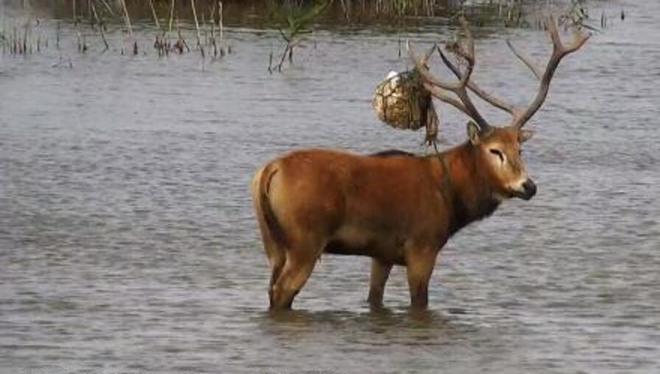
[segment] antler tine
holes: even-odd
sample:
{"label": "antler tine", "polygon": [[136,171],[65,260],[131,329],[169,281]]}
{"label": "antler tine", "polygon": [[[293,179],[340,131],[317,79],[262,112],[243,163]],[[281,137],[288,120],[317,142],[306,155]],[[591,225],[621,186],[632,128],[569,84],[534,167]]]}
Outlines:
{"label": "antler tine", "polygon": [[[465,73],[461,74],[460,71],[452,69],[460,81],[452,83],[440,80],[433,75],[421,60],[418,59],[411,45],[407,41],[407,47],[410,55],[424,81],[425,88],[430,91],[433,96],[455,107],[473,119],[480,127],[482,131],[490,130],[491,126],[480,114],[472,102],[466,89],[473,71],[475,62],[474,53],[474,41],[465,20],[461,17],[461,23],[465,31],[467,39],[467,50],[466,52],[461,44],[457,43],[455,47],[455,52],[469,63]],[[448,96],[446,92],[442,92],[440,89],[448,91],[456,95],[458,100]],[[442,61],[446,61],[445,57]]]}
{"label": "antler tine", "polygon": [[522,114],[514,117],[513,126],[522,128],[544,103],[548,93],[550,83],[557,68],[563,57],[581,48],[589,38],[591,34],[585,34],[578,30],[575,34],[573,42],[566,46],[564,46],[561,40],[554,17],[549,16],[546,22],[546,27],[550,35],[553,45],[553,51],[540,80],[540,85],[538,93],[532,102]]}
{"label": "antler tine", "polygon": [[[462,16],[459,20],[464,31],[467,39],[466,41],[467,45],[467,52],[463,50],[462,46],[459,42],[455,44],[456,48],[455,49],[456,53],[467,61],[468,65],[466,73],[461,77],[459,73],[459,78],[461,81],[462,86],[464,86],[468,83],[474,68],[475,62],[475,53],[474,40],[466,20]],[[443,61],[447,61],[444,58]]]}
{"label": "antler tine", "polygon": [[516,57],[531,70],[535,77],[540,81],[542,78],[543,74],[535,62],[533,62],[529,56],[523,52],[518,50],[512,43],[511,41],[507,39],[506,42],[507,45]]}
{"label": "antler tine", "polygon": [[[468,111],[462,103],[454,98],[450,96],[444,91],[429,83],[423,82],[423,86],[434,96],[440,100],[449,104],[455,107],[467,115],[469,115]],[[428,70],[428,66],[427,64],[431,57],[433,53],[436,49],[440,51],[440,49],[435,43],[420,61],[420,64]],[[412,57],[415,55],[413,48],[407,40],[407,48]],[[413,61],[417,62],[417,59],[413,57]],[[432,76],[431,74],[431,78],[436,79]]]}
{"label": "antler tine", "polygon": [[409,41],[406,42],[406,47],[409,53],[410,58],[412,59],[415,64],[417,69],[424,79],[427,82],[433,85],[449,91],[454,91],[460,84],[445,82],[440,80],[433,75],[429,70],[428,66],[425,65],[426,59],[421,59],[417,58],[415,51]]}
{"label": "antler tine", "polygon": [[437,44],[434,44],[425,54],[421,62],[422,62],[423,65],[428,66],[428,63],[434,51],[438,48]]}
{"label": "antler tine", "polygon": [[[467,81],[467,86],[470,90],[476,94],[483,100],[496,107],[513,115],[520,109],[511,104],[484,91],[474,80]],[[442,51],[439,47],[438,52],[441,58],[447,67],[460,79],[461,75],[460,71],[449,59]]]}

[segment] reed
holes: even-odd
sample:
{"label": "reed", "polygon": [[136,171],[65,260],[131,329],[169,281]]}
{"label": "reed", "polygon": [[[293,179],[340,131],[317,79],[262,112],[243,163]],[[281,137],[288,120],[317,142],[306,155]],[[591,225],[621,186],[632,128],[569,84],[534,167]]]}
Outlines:
{"label": "reed", "polygon": [[178,15],[177,15],[175,20],[178,38],[177,43],[176,41],[175,48],[179,51],[179,55],[183,53],[183,49],[185,46],[186,51],[190,53],[190,49],[185,39],[182,34],[179,20]]}
{"label": "reed", "polygon": [[197,44],[197,45],[204,60],[205,56],[204,48],[201,41],[201,37],[199,24],[198,20],[196,7],[195,2],[194,0],[191,0],[191,4],[193,15],[196,30]]}
{"label": "reed", "polygon": [[21,55],[23,56],[31,54],[36,50],[39,52],[41,48],[40,41],[37,42],[37,46],[35,49],[34,35],[35,34],[32,29],[33,26],[31,21],[27,19],[20,29],[15,23],[10,32],[5,29],[0,33],[0,44],[2,44],[2,54],[8,53],[11,55]]}
{"label": "reed", "polygon": [[124,14],[125,23],[130,37],[133,41],[133,55],[137,55],[139,52],[137,41],[135,37],[134,36],[130,18],[128,10],[126,4],[125,0],[120,0],[120,1]]}
{"label": "reed", "polygon": [[155,25],[157,29],[160,29],[160,25],[158,17],[155,9],[153,4],[153,0],[149,0],[148,2],[150,7]]}
{"label": "reed", "polygon": [[168,32],[172,32],[172,26],[174,17],[175,1],[176,0],[171,0],[171,4],[170,8],[168,26]]}
{"label": "reed", "polygon": [[[219,0],[216,4],[215,2],[211,11],[211,36],[209,44],[212,48],[213,52],[213,58],[216,59],[223,57],[225,54],[223,37],[223,2]],[[215,30],[219,30],[220,37],[219,44],[216,33],[218,32]]]}
{"label": "reed", "polygon": [[94,1],[91,1],[90,5],[95,20],[99,27],[100,34],[105,47],[106,48],[102,51],[104,52],[108,50],[109,48],[109,44],[106,38],[104,30],[105,26],[102,20],[99,16],[95,6]]}

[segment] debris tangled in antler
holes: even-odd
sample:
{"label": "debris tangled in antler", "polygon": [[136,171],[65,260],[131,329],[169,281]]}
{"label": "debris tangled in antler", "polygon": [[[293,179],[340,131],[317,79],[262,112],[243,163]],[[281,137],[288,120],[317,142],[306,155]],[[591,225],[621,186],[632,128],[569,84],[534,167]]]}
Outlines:
{"label": "debris tangled in antler", "polygon": [[[544,71],[527,55],[517,49],[508,40],[507,44],[517,58],[523,62],[540,82],[539,90],[533,101],[526,107],[515,106],[485,91],[471,78],[476,62],[474,41],[466,20],[462,17],[460,20],[466,39],[446,43],[444,49],[455,57],[456,64],[450,59],[440,46],[434,45],[428,53],[420,59],[415,55],[413,47],[407,42],[408,51],[415,64],[414,70],[398,74],[392,73],[378,87],[372,104],[380,120],[395,128],[417,130],[423,126],[427,129],[426,141],[430,145],[434,145],[437,138],[439,121],[433,105],[432,97],[450,105],[467,115],[477,123],[482,132],[489,132],[492,127],[486,119],[480,114],[472,100],[470,92],[475,94],[484,101],[501,110],[508,112],[512,116],[511,127],[522,128],[543,104],[548,93],[550,83],[557,68],[563,57],[581,48],[591,35],[583,33],[578,24],[572,43],[566,45],[561,41],[556,20],[551,16],[546,19],[545,25],[553,44],[553,51]],[[453,82],[437,78],[429,70],[428,61],[435,49],[449,70],[459,79]]]}
{"label": "debris tangled in antler", "polygon": [[[372,105],[379,119],[385,123],[397,129],[419,130],[422,126],[426,128],[425,144],[436,146],[438,134],[439,119],[429,91],[424,88],[423,80],[416,68],[402,73],[390,72],[384,81],[377,86]],[[429,59],[436,47],[434,46],[426,55],[425,59]]]}

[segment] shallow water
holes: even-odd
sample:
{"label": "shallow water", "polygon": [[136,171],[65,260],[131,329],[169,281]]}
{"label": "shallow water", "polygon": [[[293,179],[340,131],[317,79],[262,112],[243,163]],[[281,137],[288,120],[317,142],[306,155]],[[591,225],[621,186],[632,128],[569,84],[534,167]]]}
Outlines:
{"label": "shallow water", "polygon": [[[195,54],[158,59],[151,50],[136,57],[119,55],[117,34],[113,50],[101,55],[97,36],[85,57],[77,53],[71,27],[63,26],[62,50],[53,47],[28,57],[0,56],[0,373],[265,372],[269,373],[534,372],[652,373],[660,370],[660,236],[658,192],[660,169],[658,161],[660,80],[660,3],[628,1],[599,4],[612,14],[626,8],[626,22],[612,22],[607,33],[593,37],[585,49],[562,63],[546,104],[529,126],[537,131],[525,150],[528,168],[541,190],[531,202],[507,201],[494,216],[459,232],[444,249],[432,280],[428,313],[410,313],[404,269],[394,269],[385,297],[387,311],[371,312],[365,302],[370,262],[367,258],[325,256],[296,300],[293,312],[273,316],[266,313],[268,272],[251,207],[247,184],[256,168],[283,151],[304,147],[339,147],[365,153],[394,147],[422,153],[422,134],[393,131],[377,122],[369,103],[374,86],[391,69],[404,69],[408,63],[397,55],[399,37],[411,37],[419,44],[436,40],[441,27],[403,34],[340,30],[319,32],[283,74],[267,74],[268,53],[279,46],[274,33],[232,28],[227,34],[235,52],[219,62],[204,62]],[[539,31],[479,29],[477,78],[493,90],[517,101],[527,100],[536,87],[528,72],[505,49],[503,34],[536,52],[548,51],[549,43]],[[443,135],[451,145],[464,139],[464,119],[449,110],[443,112]],[[152,41],[150,31],[137,31],[145,46]],[[43,21],[45,31],[54,23]]]}

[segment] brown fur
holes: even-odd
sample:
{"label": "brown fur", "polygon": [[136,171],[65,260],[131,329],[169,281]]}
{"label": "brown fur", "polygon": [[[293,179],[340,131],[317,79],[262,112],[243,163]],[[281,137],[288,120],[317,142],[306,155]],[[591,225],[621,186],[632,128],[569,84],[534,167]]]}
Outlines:
{"label": "brown fur", "polygon": [[[491,133],[437,155],[421,157],[401,152],[387,152],[367,157],[333,150],[303,150],[290,153],[271,162],[257,172],[252,184],[252,193],[259,225],[272,272],[269,294],[272,308],[289,308],[295,296],[304,285],[318,259],[323,253],[365,255],[373,258],[369,301],[376,306],[382,302],[383,291],[392,265],[406,265],[413,306],[425,307],[427,303],[428,282],[435,264],[437,255],[451,235],[470,223],[492,214],[502,199],[512,195],[506,184],[524,173],[524,166],[519,158],[520,134],[516,128],[497,128]],[[506,167],[495,167],[498,158],[488,151],[493,145],[505,152],[508,162]]]}

